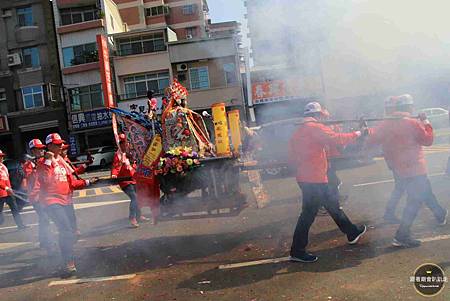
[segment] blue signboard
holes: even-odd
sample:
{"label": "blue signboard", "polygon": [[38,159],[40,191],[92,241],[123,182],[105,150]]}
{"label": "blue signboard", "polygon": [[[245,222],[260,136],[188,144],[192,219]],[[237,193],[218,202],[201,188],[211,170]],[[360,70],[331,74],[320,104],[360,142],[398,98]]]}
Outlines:
{"label": "blue signboard", "polygon": [[72,157],[73,156],[77,155],[78,151],[77,140],[75,135],[70,135],[69,138],[69,153]]}
{"label": "blue signboard", "polygon": [[95,128],[107,126],[112,124],[112,119],[111,112],[106,109],[98,109],[100,110],[89,111],[85,112],[73,113],[71,115],[72,128],[75,130],[82,129]]}

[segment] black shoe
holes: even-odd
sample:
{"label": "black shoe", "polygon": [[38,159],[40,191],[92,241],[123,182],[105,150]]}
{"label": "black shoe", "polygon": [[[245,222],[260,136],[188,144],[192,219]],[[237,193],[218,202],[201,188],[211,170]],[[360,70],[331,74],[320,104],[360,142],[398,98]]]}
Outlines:
{"label": "black shoe", "polygon": [[401,222],[401,220],[396,217],[395,214],[385,214],[383,217],[384,221],[388,224],[400,224]]}
{"label": "black shoe", "polygon": [[312,254],[306,252],[301,255],[295,256],[289,256],[289,261],[294,262],[312,263],[318,260],[318,257]]}
{"label": "black shoe", "polygon": [[419,240],[411,239],[413,238],[402,239],[394,238],[392,244],[394,247],[411,248],[418,247],[422,244],[421,243]]}
{"label": "black shoe", "polygon": [[353,245],[357,243],[360,239],[366,232],[367,231],[367,227],[364,225],[360,227],[359,226],[357,234],[353,236],[347,236],[348,240],[348,244]]}

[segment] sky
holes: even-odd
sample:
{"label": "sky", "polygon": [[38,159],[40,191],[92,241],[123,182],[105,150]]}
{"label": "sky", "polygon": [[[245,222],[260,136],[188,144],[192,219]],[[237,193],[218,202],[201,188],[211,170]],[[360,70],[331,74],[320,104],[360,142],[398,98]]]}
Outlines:
{"label": "sky", "polygon": [[209,12],[211,19],[213,23],[219,22],[232,21],[237,21],[241,23],[241,33],[243,37],[243,42],[244,46],[248,46],[248,42],[246,38],[247,32],[246,23],[244,18],[245,10],[243,4],[243,0],[208,0]]}

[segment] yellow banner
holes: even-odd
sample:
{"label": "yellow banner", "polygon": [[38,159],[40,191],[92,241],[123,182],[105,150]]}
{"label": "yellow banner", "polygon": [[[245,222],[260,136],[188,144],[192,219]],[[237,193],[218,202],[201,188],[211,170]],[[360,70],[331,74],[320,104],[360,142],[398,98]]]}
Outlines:
{"label": "yellow banner", "polygon": [[151,166],[158,158],[160,155],[162,151],[162,140],[161,136],[157,134],[158,135],[155,135],[146,152],[143,159],[143,165],[147,167]]}

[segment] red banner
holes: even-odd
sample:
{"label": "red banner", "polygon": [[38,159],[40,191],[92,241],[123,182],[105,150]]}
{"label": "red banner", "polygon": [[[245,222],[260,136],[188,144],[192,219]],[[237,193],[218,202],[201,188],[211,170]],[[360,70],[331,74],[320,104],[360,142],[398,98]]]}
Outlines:
{"label": "red banner", "polygon": [[109,108],[110,107],[115,107],[113,97],[112,85],[111,72],[109,57],[109,52],[107,40],[104,35],[98,34],[96,37],[98,49],[99,62],[100,66],[100,71],[102,83],[102,87],[104,99],[105,106]]}

